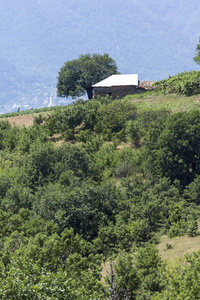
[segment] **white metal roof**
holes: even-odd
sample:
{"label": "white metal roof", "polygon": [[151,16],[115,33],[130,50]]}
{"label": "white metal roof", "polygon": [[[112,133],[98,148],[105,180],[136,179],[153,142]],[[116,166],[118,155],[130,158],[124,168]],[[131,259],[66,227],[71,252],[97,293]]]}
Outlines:
{"label": "white metal roof", "polygon": [[116,75],[111,75],[111,76],[93,85],[93,87],[105,87],[120,86],[124,86],[133,85],[138,86],[138,74],[114,74]]}

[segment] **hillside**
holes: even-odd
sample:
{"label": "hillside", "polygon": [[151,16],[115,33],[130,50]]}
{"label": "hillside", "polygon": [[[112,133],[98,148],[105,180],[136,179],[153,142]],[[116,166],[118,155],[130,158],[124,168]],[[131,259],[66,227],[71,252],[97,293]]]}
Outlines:
{"label": "hillside", "polygon": [[138,73],[140,79],[157,80],[173,75],[178,72],[186,71],[199,68],[193,61],[196,45],[200,36],[198,11],[199,7],[195,0],[185,3],[179,0],[175,3],[170,0],[159,3],[155,0],[147,1],[128,1],[122,4],[121,0],[117,0],[114,5],[112,0],[99,2],[95,0],[89,2],[85,0],[68,1],[58,0],[21,0],[17,1],[9,0],[0,8],[1,21],[0,32],[1,47],[0,54],[1,71],[0,76],[0,113],[14,111],[19,105],[23,110],[31,106],[35,108],[51,105],[67,104],[66,100],[63,102],[55,96],[55,90],[58,72],[64,62],[77,58],[80,54],[93,53],[108,53],[117,63],[120,73]]}
{"label": "hillside", "polygon": [[[108,96],[86,101],[78,100],[72,105],[23,111],[12,114],[1,115],[0,128],[0,292],[0,298],[13,300],[30,299],[46,299],[95,300],[112,299],[114,294],[119,300],[164,299],[184,299],[186,294],[188,300],[198,299],[200,274],[199,229],[200,207],[200,94],[195,94],[200,85],[195,81],[189,85],[189,92],[194,83],[193,97],[169,93],[173,87],[170,79],[170,89],[166,85],[164,90],[155,90],[115,100]],[[107,280],[103,277],[102,267],[110,265],[110,273]],[[184,84],[188,87],[184,73]]]}
{"label": "hillside", "polygon": [[[124,98],[128,100],[131,100],[135,105],[139,111],[154,109],[158,110],[163,109],[169,109],[174,113],[184,111],[196,110],[194,109],[200,110],[200,94],[188,97],[184,96],[185,95],[169,94],[165,95],[159,92],[149,92],[144,94],[136,95],[130,95]],[[37,112],[36,114],[34,111],[32,115],[29,110],[27,115],[23,110],[18,117],[16,112],[16,116],[12,113],[10,117],[7,113],[5,120],[7,120],[12,124],[29,126],[33,125],[34,117],[39,115],[41,113]],[[45,108],[42,110],[45,111]],[[52,110],[54,109],[52,106]],[[40,112],[43,114],[45,113]]]}

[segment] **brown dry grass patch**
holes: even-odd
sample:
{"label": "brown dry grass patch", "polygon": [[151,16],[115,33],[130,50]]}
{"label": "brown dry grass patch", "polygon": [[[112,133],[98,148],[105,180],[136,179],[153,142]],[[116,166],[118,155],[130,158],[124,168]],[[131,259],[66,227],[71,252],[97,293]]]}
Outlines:
{"label": "brown dry grass patch", "polygon": [[28,126],[26,127],[32,126],[34,121],[34,117],[31,115],[19,115],[21,116],[17,116],[6,118],[6,119],[11,125],[24,126]]}
{"label": "brown dry grass patch", "polygon": [[[184,236],[172,238],[166,237],[168,236],[163,236],[161,240],[161,242],[157,247],[162,258],[164,260],[170,265],[184,261],[184,256],[187,254],[191,254],[189,253],[200,251],[200,236],[192,237]],[[167,244],[168,244],[172,245],[173,249],[167,249]]]}

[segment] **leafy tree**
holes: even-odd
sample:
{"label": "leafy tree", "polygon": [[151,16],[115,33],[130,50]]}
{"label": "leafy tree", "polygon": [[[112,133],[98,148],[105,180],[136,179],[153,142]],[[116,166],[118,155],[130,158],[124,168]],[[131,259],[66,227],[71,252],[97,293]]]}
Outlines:
{"label": "leafy tree", "polygon": [[49,131],[49,135],[52,136],[56,133],[65,133],[65,138],[73,138],[74,136],[74,128],[82,123],[83,117],[83,113],[84,109],[83,105],[84,101],[82,100],[78,100],[73,105],[69,105],[67,108],[60,110],[62,109],[57,109],[54,113],[49,115],[45,122],[45,126],[48,130]]}
{"label": "leafy tree", "polygon": [[151,122],[155,122],[155,120],[158,120],[162,118],[163,122],[169,115],[171,110],[163,109],[149,109],[147,110],[142,110],[141,112],[137,112],[137,118],[133,120],[129,120],[127,123],[126,128],[127,139],[135,145],[136,147],[141,146],[144,137],[148,131],[148,130],[150,126]]}
{"label": "leafy tree", "polygon": [[200,177],[199,175],[185,188],[184,192],[184,196],[186,200],[190,203],[192,202],[197,204],[198,206],[200,203]]}
{"label": "leafy tree", "polygon": [[[79,273],[77,278],[72,278],[70,272],[64,272],[59,269],[57,273],[48,271],[47,269],[31,259],[27,259],[17,254],[13,257],[11,266],[6,268],[1,262],[0,267],[0,298],[13,300],[30,299],[36,300],[39,299],[60,299],[62,300],[67,299],[71,300],[80,299],[84,300],[89,299],[102,299],[101,297],[97,298],[97,295],[101,294],[100,285],[92,276],[90,269]],[[90,283],[85,289],[83,280]]]}
{"label": "leafy tree", "polygon": [[[130,300],[152,299],[153,295],[157,292],[162,291],[164,287],[163,283],[164,275],[164,270],[162,262],[157,250],[154,245],[147,245],[146,247],[140,248],[135,252],[134,257],[127,253],[123,253],[118,257],[116,265],[114,265],[114,270],[112,266],[113,264],[111,261],[111,271],[107,277],[107,281],[109,285],[108,293],[105,289],[104,293],[107,298],[105,299],[113,300],[117,299],[121,300],[125,299]],[[108,299],[108,295],[110,296]]]}
{"label": "leafy tree", "polygon": [[163,177],[168,177],[173,181],[177,178],[184,185],[188,184],[193,180],[195,175],[200,174],[200,166],[199,151],[200,147],[199,138],[200,132],[199,111],[191,111],[187,112],[179,113],[169,116],[165,122],[160,121],[152,123],[145,138],[145,154],[146,158],[144,162],[146,168],[146,172]]}
{"label": "leafy tree", "polygon": [[85,128],[88,129],[93,130],[96,123],[98,119],[98,110],[101,105],[100,101],[97,100],[99,99],[93,99],[95,100],[88,101],[86,105],[85,106],[84,118]]}
{"label": "leafy tree", "polygon": [[110,102],[112,103],[102,105],[98,110],[99,116],[99,121],[94,127],[97,132],[103,133],[103,136],[105,140],[109,140],[117,133],[116,137],[123,140],[125,137],[125,130],[127,121],[136,119],[137,113],[135,105],[129,101],[122,99],[123,100],[119,99],[117,100]]}
{"label": "leafy tree", "polygon": [[8,148],[11,152],[15,148],[18,142],[20,131],[19,127],[15,126],[9,129],[8,127],[7,131],[6,129],[3,135],[3,139],[2,144],[3,144],[3,148]]}
{"label": "leafy tree", "polygon": [[199,40],[199,44],[197,44],[195,58],[194,56],[194,61],[198,64],[200,64],[200,38]]}
{"label": "leafy tree", "polygon": [[2,199],[5,195],[7,191],[10,187],[11,185],[11,181],[9,177],[4,174],[0,174],[0,197],[2,197]]}
{"label": "leafy tree", "polygon": [[57,178],[59,178],[62,172],[66,172],[68,169],[72,170],[75,176],[83,178],[87,177],[90,171],[90,158],[89,156],[83,148],[78,146],[72,146],[68,144],[64,144],[54,151],[54,157],[56,161],[55,165],[54,166],[54,171],[56,175]]}
{"label": "leafy tree", "polygon": [[54,153],[54,150],[52,146],[52,145],[44,143],[38,143],[36,142],[31,148],[30,154],[25,159],[21,174],[19,174],[19,178],[18,180],[22,183],[31,188],[35,188],[37,186],[42,185],[48,181],[48,177],[53,174]]}
{"label": "leafy tree", "polygon": [[78,59],[66,62],[65,64],[61,69],[59,73],[57,86],[58,96],[61,97],[66,97],[70,96],[74,97],[84,95],[85,91],[87,91],[88,99],[92,99],[92,85],[100,81],[113,74],[117,74],[117,67],[115,61],[106,54],[102,55],[98,54],[87,54],[85,55],[80,55]]}
{"label": "leafy tree", "polygon": [[95,185],[91,183],[84,183],[81,187],[77,186],[71,191],[67,189],[65,190],[57,185],[49,184],[49,185],[39,189],[36,195],[36,200],[34,204],[34,211],[43,218],[47,220],[52,220],[56,222],[61,229],[72,227],[75,233],[79,233],[86,239],[91,240],[97,236],[100,227],[105,226],[111,221],[115,221],[115,215],[118,211],[117,204],[121,197],[117,188],[110,184]]}
{"label": "leafy tree", "polygon": [[157,294],[153,299],[156,300],[163,299],[163,300],[186,299],[191,300],[195,299],[199,299],[200,289],[199,281],[200,279],[200,254],[199,252],[193,253],[186,256],[186,265],[181,265],[175,266],[169,270],[166,270],[167,279],[165,282],[165,289]]}
{"label": "leafy tree", "polygon": [[[17,185],[12,187],[6,192],[5,198],[2,200],[1,205],[4,209],[6,211],[18,212],[20,208],[31,208],[32,203],[34,198],[31,192],[31,189],[23,186]],[[0,178],[1,180],[1,176]]]}
{"label": "leafy tree", "polygon": [[130,251],[133,246],[138,246],[145,245],[145,241],[146,242],[151,239],[150,227],[148,224],[148,220],[146,219],[134,221],[130,221],[127,225],[118,215],[116,224],[110,224],[109,226],[101,228],[99,231],[98,237],[95,239],[94,243],[97,249],[99,249],[103,254],[105,258],[109,257],[111,255],[120,251],[126,251],[126,252]]}

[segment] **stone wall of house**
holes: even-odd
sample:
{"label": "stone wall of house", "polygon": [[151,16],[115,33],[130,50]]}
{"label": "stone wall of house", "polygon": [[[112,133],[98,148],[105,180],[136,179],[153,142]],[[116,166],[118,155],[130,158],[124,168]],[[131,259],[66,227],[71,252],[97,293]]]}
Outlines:
{"label": "stone wall of house", "polygon": [[121,98],[129,94],[135,94],[137,91],[137,86],[115,86],[111,87],[98,87],[94,88],[93,93],[95,99],[98,96],[106,97],[104,96],[108,95],[112,96],[113,99],[120,98]]}
{"label": "stone wall of house", "polygon": [[138,86],[122,86],[104,87],[95,87],[93,91],[93,95],[95,99],[98,96],[106,97],[104,96],[109,95],[114,99],[118,98],[122,98],[127,95],[131,94],[140,93],[144,92],[150,89],[152,89],[152,84],[153,86],[154,81],[145,81],[143,80],[138,82]]}

